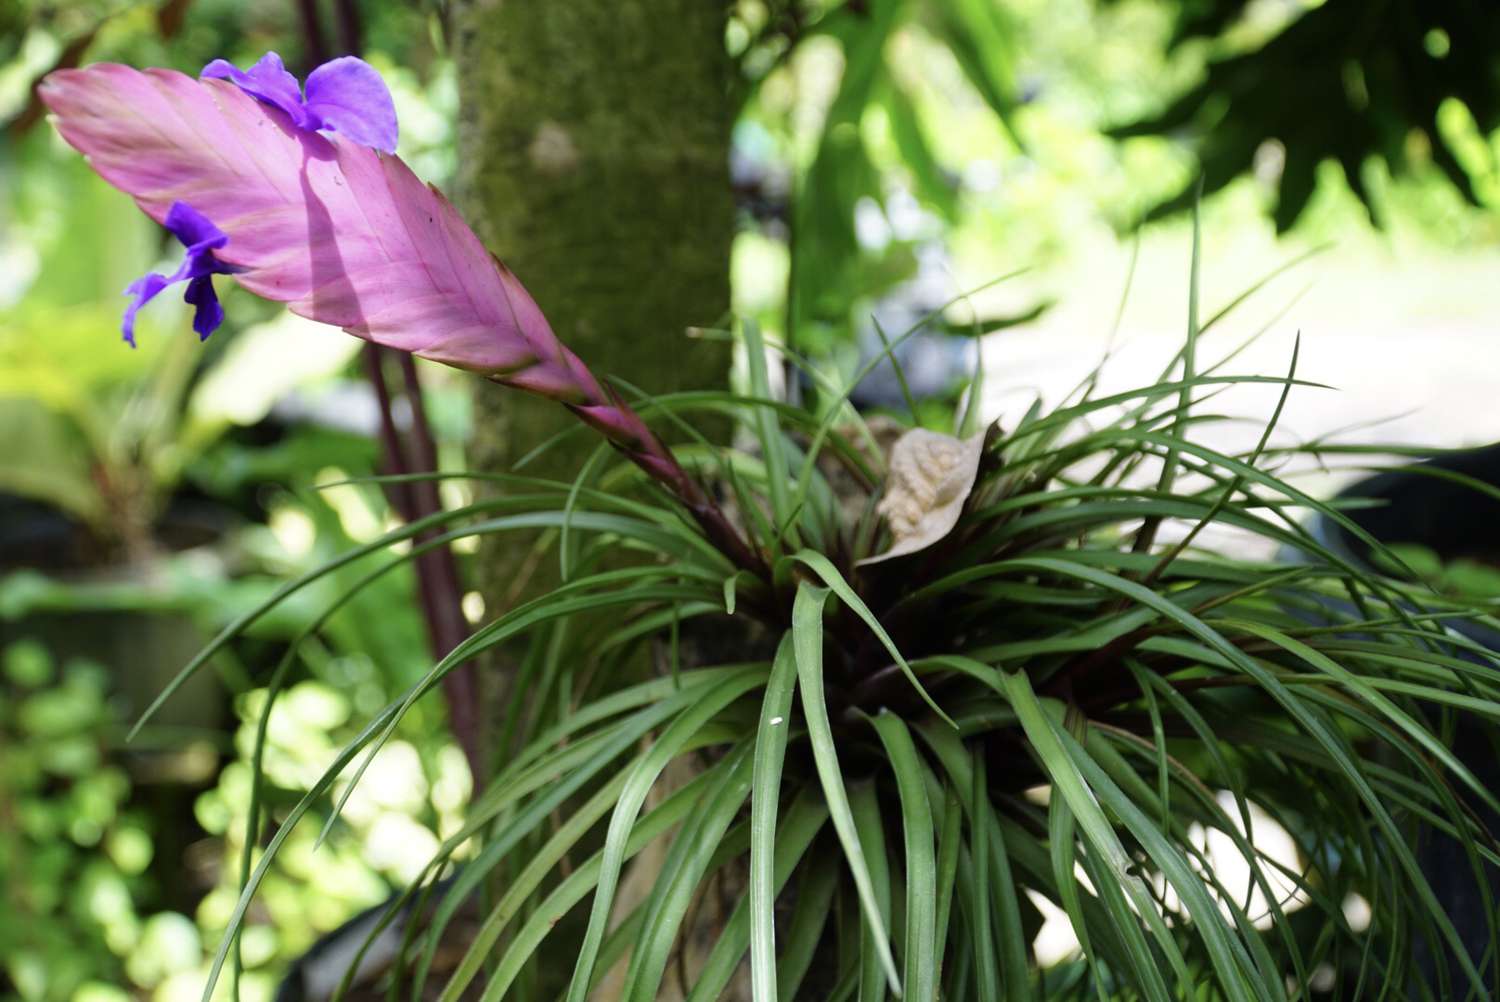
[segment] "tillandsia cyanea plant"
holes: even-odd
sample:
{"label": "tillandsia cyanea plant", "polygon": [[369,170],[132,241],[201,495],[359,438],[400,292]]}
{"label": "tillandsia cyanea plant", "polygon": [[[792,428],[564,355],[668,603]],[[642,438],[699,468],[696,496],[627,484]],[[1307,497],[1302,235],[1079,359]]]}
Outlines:
{"label": "tillandsia cyanea plant", "polygon": [[[960,437],[907,432],[886,455],[880,432],[844,408],[813,415],[771,399],[761,336],[745,327],[752,392],[645,397],[635,409],[559,342],[518,281],[482,247],[451,206],[346,116],[380,107],[378,89],[327,115],[282,78],[274,91],[227,70],[194,78],[103,64],[50,76],[42,92],[61,134],[154,218],[172,225],[191,207],[189,278],[219,273],[312,319],[557,400],[606,440],[571,484],[501,475],[499,495],[403,527],[284,587],[272,604],[338,565],[369,559],[371,580],[422,550],[460,536],[545,528],[559,556],[561,585],[482,626],[351,741],[244,868],[244,887],[204,993],[208,999],[236,944],[260,879],[294,824],[328,795],[346,795],[407,709],[458,665],[499,643],[522,651],[511,695],[490,735],[498,759],[467,819],[384,920],[423,900],[429,920],[408,925],[389,979],[398,995],[499,998],[1022,999],[1041,997],[1268,1000],[1303,998],[1329,979],[1354,996],[1490,997],[1495,991],[1496,924],[1457,929],[1423,873],[1421,845],[1437,837],[1454,843],[1489,916],[1497,846],[1483,820],[1500,802],[1446,746],[1457,715],[1491,722],[1500,711],[1495,655],[1450,629],[1453,619],[1483,614],[1329,550],[1298,518],[1316,512],[1384,552],[1348,515],[1270,471],[1288,455],[1272,444],[1279,403],[1253,451],[1235,456],[1197,442],[1201,400],[1247,382],[1301,390],[1294,363],[1284,376],[1237,376],[1200,359],[1200,341],[1221,319],[1198,322],[1196,247],[1185,346],[1155,386],[1101,398],[1092,379],[1058,407]],[[1075,959],[1041,970],[1032,949],[1041,898],[1064,912],[1080,945]],[[1293,564],[1232,558],[1205,547],[1203,528],[1226,528],[1305,557]],[[692,419],[708,412],[742,418],[757,444],[747,452],[695,440]],[[1242,857],[1246,878],[1230,883],[1208,856],[1209,832]],[[1274,821],[1296,845],[1292,862],[1266,854],[1256,836]],[[461,907],[475,912],[454,964],[439,962]],[[437,526],[445,533],[380,561],[385,549]],[[293,645],[270,683],[273,696],[298,656]],[[667,449],[653,421],[690,443]],[[1367,903],[1367,919],[1345,915],[1356,895]]]}

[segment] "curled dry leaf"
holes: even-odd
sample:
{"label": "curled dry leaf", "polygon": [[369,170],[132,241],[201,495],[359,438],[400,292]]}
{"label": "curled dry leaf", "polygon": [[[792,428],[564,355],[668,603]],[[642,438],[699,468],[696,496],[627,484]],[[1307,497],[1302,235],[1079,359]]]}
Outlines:
{"label": "curled dry leaf", "polygon": [[903,434],[892,447],[885,494],[877,509],[885,518],[893,536],[893,545],[884,553],[858,562],[866,565],[917,552],[944,538],[955,526],[976,481],[987,432],[979,432],[964,440],[918,427]]}

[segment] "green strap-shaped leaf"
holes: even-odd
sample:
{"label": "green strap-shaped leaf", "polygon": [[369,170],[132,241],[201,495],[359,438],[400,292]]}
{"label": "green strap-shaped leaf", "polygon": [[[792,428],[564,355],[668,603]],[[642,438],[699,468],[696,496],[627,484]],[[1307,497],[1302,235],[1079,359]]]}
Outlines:
{"label": "green strap-shaped leaf", "polygon": [[[973,780],[970,792],[971,804],[970,809],[973,834],[971,842],[971,884],[966,888],[973,933],[976,992],[979,1002],[999,1002],[1002,973],[993,933],[990,861],[990,806],[988,798],[987,767],[982,749],[975,749],[973,756]],[[1009,978],[1016,977],[1015,972],[1005,972]]]}
{"label": "green strap-shaped leaf", "polygon": [[[1098,958],[1094,951],[1085,915],[1082,908],[1081,887],[1074,870],[1077,865],[1077,851],[1075,818],[1065,796],[1052,797],[1048,806],[1048,848],[1060,901],[1084,956],[1093,965],[1097,964]],[[1090,973],[1090,979],[1099,1002],[1106,1002],[1106,994],[1096,966]]]}
{"label": "green strap-shaped leaf", "polygon": [[[456,1002],[476,977],[507,924],[515,917],[524,901],[539,885],[557,863],[615,804],[629,770],[621,772],[598,790],[586,803],[573,812],[536,855],[528,859],[526,868],[506,887],[504,894],[484,918],[464,955],[444,986],[438,1002]],[[692,792],[695,797],[706,774],[700,774]]]}
{"label": "green strap-shaped leaf", "polygon": [[653,746],[650,753],[636,766],[622,793],[611,819],[605,842],[599,879],[590,916],[567,994],[568,1002],[582,1002],[587,994],[613,902],[628,839],[639,811],[650,789],[664,768],[696,732],[725,707],[764,680],[763,670],[749,669],[732,677],[708,692],[669,726]]}
{"label": "green strap-shaped leaf", "polygon": [[[849,791],[850,805],[856,833],[864,849],[877,909],[884,927],[892,929],[891,860],[886,843],[884,826],[885,814],[880,802],[875,780],[869,779],[855,782]],[[882,961],[880,947],[883,940],[878,930],[861,917],[859,929],[857,1002],[886,1002],[888,980]]]}
{"label": "green strap-shaped leaf", "polygon": [[798,887],[797,898],[787,937],[778,965],[778,995],[794,999],[814,959],[833,905],[839,872],[835,859],[823,860],[823,866],[815,856],[803,870]]}
{"label": "green strap-shaped leaf", "polygon": [[936,952],[937,869],[934,841],[934,822],[921,762],[909,730],[899,718],[883,709],[872,721],[894,770],[902,809],[905,857],[906,895],[906,929],[904,959],[904,984],[907,998],[915,1002],[936,1002],[938,963]]}
{"label": "green strap-shaped leaf", "polygon": [[1172,965],[1179,981],[1184,987],[1193,984],[1185,962],[1171,934],[1156,911],[1155,902],[1139,878],[1131,872],[1132,861],[1075,764],[1067,754],[1023,672],[1004,676],[1005,687],[1031,747],[1053,784],[1053,795],[1065,798],[1087,840],[1112,879],[1103,881],[1095,888],[1115,918],[1143,992],[1156,1002],[1166,1002],[1171,996],[1132,910],[1145,922]]}
{"label": "green strap-shaped leaf", "polygon": [[823,612],[829,590],[804,583],[800,586],[794,601],[792,634],[802,703],[816,768],[834,826],[854,881],[866,920],[873,931],[885,975],[896,994],[900,994],[900,983],[866,859],[854,824],[828,716],[823,681]]}
{"label": "green strap-shaped leaf", "polygon": [[631,726],[615,727],[606,732],[607,742],[579,742],[589,754],[580,761],[560,764],[552,774],[543,792],[515,814],[497,825],[477,856],[458,876],[453,887],[437,907],[429,924],[428,945],[417,967],[415,982],[419,985],[425,982],[444,930],[463,903],[468,900],[494,866],[535,830],[585,783],[631,748],[649,728],[671,714],[641,712]]}
{"label": "green strap-shaped leaf", "polygon": [[[1243,940],[1229,927],[1220,909],[1220,902],[1209,895],[1204,879],[1143,811],[1132,802],[1070,735],[1057,730],[1058,739],[1088,785],[1139,842],[1187,907],[1195,930],[1204,941],[1220,983],[1231,998],[1249,1002],[1251,997],[1279,1002],[1286,999],[1284,972],[1276,968],[1266,969],[1254,962]],[[1269,962],[1270,955],[1261,950],[1262,959]],[[1264,946],[1256,937],[1256,947]]]}
{"label": "green strap-shaped leaf", "polygon": [[[561,881],[514,934],[498,962],[481,996],[482,1002],[499,1002],[504,998],[524,965],[561,918],[599,882],[605,861],[606,846]],[[634,823],[621,858],[631,858],[652,841],[681,822],[697,801],[704,785],[713,778],[707,775],[698,777]]]}
{"label": "green strap-shaped leaf", "polygon": [[750,748],[747,742],[725,759],[731,764],[717,783],[705,791],[702,801],[680,830],[645,907],[646,911],[641,933],[633,941],[622,999],[632,1002],[654,1002],[658,997],[672,948],[693,897],[726,833],[743,806],[751,770]]}
{"label": "green strap-shaped leaf", "polygon": [[944,798],[944,810],[939,836],[937,860],[937,885],[938,897],[934,954],[939,965],[937,977],[941,986],[943,975],[943,968],[951,922],[953,901],[956,890],[959,858],[962,845],[962,805],[956,790],[942,784],[929,771],[928,778],[930,795],[942,791]]}
{"label": "green strap-shaped leaf", "polygon": [[751,929],[750,941],[752,996],[755,1002],[777,1002],[774,925],[775,892],[774,887],[775,834],[780,795],[780,783],[788,736],[791,727],[790,714],[797,673],[797,662],[791,635],[786,634],[778,647],[764,698],[756,739],[751,795],[751,829],[749,901]]}
{"label": "green strap-shaped leaf", "polygon": [[[788,808],[778,829],[775,848],[774,881],[777,894],[783,889],[828,818],[828,812],[820,792],[810,786],[803,790]],[[741,897],[685,1002],[712,1002],[720,998],[748,949],[750,934],[747,898]],[[796,951],[804,948],[798,932],[803,928],[794,919],[791,940],[784,955],[781,975],[785,976],[797,970],[805,971],[818,938],[815,931],[807,934],[812,938],[805,945],[805,959],[798,961]],[[810,877],[805,866],[801,880],[816,883],[825,876],[828,882],[827,896],[831,897],[839,871],[835,865],[823,870],[814,869]],[[780,994],[785,997],[795,996],[796,983],[779,985]],[[801,895],[811,893],[805,883],[799,886],[799,914],[803,907]],[[817,913],[826,915],[827,899]]]}
{"label": "green strap-shaped leaf", "polygon": [[414,704],[452,670],[480,652],[541,623],[565,619],[571,615],[652,598],[667,601],[696,598],[696,591],[662,585],[590,592],[603,579],[621,575],[621,580],[628,579],[630,569],[617,572],[606,572],[573,582],[516,608],[465,639],[446,655],[415,685],[408,689],[400,705],[385,727],[370,744],[361,763],[337,800],[314,845],[320,845],[331,831],[344,806],[380,750],[393,735],[398,724]]}
{"label": "green strap-shaped leaf", "polygon": [[1250,658],[1204,621],[1151,590],[1101,570],[1054,558],[1020,558],[1007,562],[1018,569],[1040,570],[1078,578],[1120,593],[1174,621],[1256,683],[1316,742],[1364,803],[1385,840],[1386,850],[1392,854],[1428,914],[1437,932],[1451,950],[1479,998],[1491,998],[1479,972],[1415,858],[1402,831],[1341,738],[1323,718],[1279,680],[1274,673]]}
{"label": "green strap-shaped leaf", "polygon": [[[754,407],[752,411],[752,421],[766,467],[766,483],[775,527],[794,540],[796,531],[792,523],[794,512],[789,482],[791,472],[786,459],[781,429],[774,412],[764,407]],[[763,337],[757,323],[747,318],[741,326],[744,339],[752,392],[755,397],[768,400],[773,398],[768,375]],[[779,541],[768,538],[767,544],[779,550]]]}

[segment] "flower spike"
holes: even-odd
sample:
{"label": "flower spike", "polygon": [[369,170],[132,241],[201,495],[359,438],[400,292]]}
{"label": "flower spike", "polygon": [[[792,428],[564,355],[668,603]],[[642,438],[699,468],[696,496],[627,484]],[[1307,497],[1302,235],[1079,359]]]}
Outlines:
{"label": "flower spike", "polygon": [[[557,400],[606,437],[623,455],[673,492],[733,563],[764,576],[764,562],[642,419],[561,342],[518,279],[486,250],[449,202],[436,189],[422,183],[398,157],[381,155],[335,110],[359,91],[360,76],[336,59],[309,77],[307,99],[293,104],[295,82],[270,53],[247,72],[212,63],[201,81],[162,68],[140,71],[113,63],[53,72],[39,90],[63,139],[87,156],[93,169],[159,222],[167,222],[177,204],[187,202],[226,239],[211,249],[213,261],[232,268],[239,284],[263,298],[286,303],[293,312],[376,343],[477,373],[495,381]],[[202,283],[190,292],[213,316]],[[160,290],[141,289],[142,301]]]}

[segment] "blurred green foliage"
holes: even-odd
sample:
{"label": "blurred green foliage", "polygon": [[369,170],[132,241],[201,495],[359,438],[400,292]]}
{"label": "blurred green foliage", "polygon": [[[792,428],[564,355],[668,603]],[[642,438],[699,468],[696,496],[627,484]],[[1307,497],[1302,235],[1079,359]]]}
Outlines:
{"label": "blurred green foliage", "polygon": [[[245,829],[251,756],[266,690],[250,690],[238,702],[239,725],[233,742],[240,756],[196,802],[195,813],[204,834],[198,853],[212,863],[213,876],[193,915],[152,908],[163,894],[161,867],[150,870],[161,824],[139,801],[140,788],[123,742],[124,723],[110,698],[109,669],[78,658],[61,664],[38,642],[18,642],[0,651],[0,747],[6,748],[0,778],[0,968],[0,986],[27,1002],[108,1002],[147,992],[161,999],[196,999],[209,958],[238,892],[237,859]],[[267,998],[283,963],[358,910],[383,900],[392,886],[404,886],[441,837],[457,829],[469,791],[468,769],[454,744],[429,739],[441,726],[436,706],[418,714],[378,758],[341,817],[341,838],[314,853],[315,827],[300,829],[267,879],[262,903],[244,940],[245,999]],[[324,681],[300,681],[283,694],[270,722],[263,793],[273,812],[292,804],[357,728],[358,718],[386,700],[388,685],[373,662],[358,655],[338,656],[325,647],[317,658]],[[182,864],[166,860],[169,874]]]}
{"label": "blurred green foliage", "polygon": [[[1296,221],[1309,240],[1348,235],[1362,225],[1343,209],[1349,201],[1386,225],[1416,231],[1437,247],[1489,247],[1497,237],[1500,81],[1496,20],[1483,5],[1397,0],[1373,12],[1357,0],[1247,2],[1243,0],[1035,0],[942,4],[911,0],[833,3],[816,0],[739,0],[728,37],[747,84],[737,143],[751,164],[746,232],[737,248],[736,305],[813,354],[836,351],[882,300],[912,296],[919,253],[933,246],[949,253],[954,275],[992,277],[1021,266],[1044,267],[1078,246],[1101,220],[1121,234],[1186,207],[1200,170],[1219,226],[1255,227],[1267,216],[1284,232]],[[947,311],[959,326],[1028,315],[1043,299],[1017,296],[998,312],[961,305]]]}
{"label": "blurred green foliage", "polygon": [[[242,944],[248,993],[261,994],[286,964],[356,912],[385,900],[392,889],[407,886],[441,839],[459,827],[471,784],[462,753],[450,742],[432,739],[442,731],[441,707],[434,703],[412,720],[375,760],[341,813],[334,840],[317,848],[317,834],[329,812],[325,808],[296,829],[265,879]],[[302,680],[281,693],[269,720],[261,781],[262,806],[276,818],[292,807],[358,727],[372,705],[384,705],[389,689],[373,663],[355,654],[337,655],[326,648],[311,655],[321,662],[317,679]],[[268,690],[255,688],[237,700],[236,760],[221,772],[216,786],[199,797],[194,808],[200,825],[214,840],[217,880],[197,906],[195,917],[206,943],[214,944],[225,929],[240,891],[239,859],[246,830],[254,745]],[[200,989],[208,958],[199,954],[192,967]]]}
{"label": "blurred green foliage", "polygon": [[30,1002],[119,996],[110,986],[126,984],[126,968],[164,970],[173,962],[161,930],[187,920],[171,913],[146,914],[142,905],[151,895],[145,871],[153,856],[152,818],[130,804],[132,784],[116,753],[121,726],[107,698],[107,671],[97,664],[77,659],[60,664],[38,643],[16,643],[0,651],[0,747],[5,749],[0,778],[0,930],[0,967],[15,995]]}
{"label": "blurred green foliage", "polygon": [[[267,597],[281,581],[383,531],[389,509],[378,485],[327,485],[376,472],[380,449],[368,430],[374,412],[354,360],[359,346],[220,282],[229,323],[204,345],[188,332],[186,307],[165,295],[141,314],[137,350],[119,342],[121,289],[144,270],[170,270],[181,250],[41,123],[29,85],[51,68],[105,59],[195,71],[216,55],[247,61],[270,47],[305,69],[303,26],[297,5],[200,0],[157,3],[20,1],[0,5],[0,263],[0,645],[6,645],[0,711],[0,999],[95,1002],[195,1000],[238,885],[256,724],[269,696],[263,682],[290,643],[364,572],[334,575],[277,607],[168,707],[166,718],[126,746],[124,730],[198,644]],[[451,830],[467,796],[468,772],[433,703],[411,721],[342,816],[332,845],[314,854],[310,834],[277,860],[243,941],[242,999],[268,999],[285,966],[322,934],[409,880],[410,851]],[[273,826],[363,717],[424,671],[429,652],[405,566],[368,588],[305,642],[272,716],[262,795]],[[412,4],[363,3],[363,27],[401,110],[404,154],[423,175],[441,181],[452,169],[453,73],[429,13]],[[449,463],[468,429],[463,395],[428,374],[429,408]]]}
{"label": "blurred green foliage", "polygon": [[[798,102],[778,108],[783,96],[760,94],[760,89],[787,68],[787,49],[822,48],[822,59],[842,59],[836,87],[815,136],[796,135],[796,123],[781,121],[801,168],[792,185],[787,221],[792,255],[788,282],[786,323],[802,337],[814,337],[821,325],[847,326],[852,306],[910,276],[916,266],[909,232],[879,246],[860,240],[855,223],[862,202],[887,210],[890,195],[879,146],[895,154],[923,206],[935,214],[935,222],[954,222],[960,212],[961,177],[940,160],[929,134],[935,123],[919,111],[921,81],[900,66],[923,44],[948,52],[968,86],[1001,123],[1008,122],[1017,104],[1016,35],[1007,9],[988,0],[873,0],[857,4],[740,4],[729,39],[748,77],[753,102],[747,117],[774,125],[781,114],[795,114]],[[883,120],[883,137],[872,137],[865,123],[877,116]]]}
{"label": "blurred green foliage", "polygon": [[1469,557],[1459,557],[1446,560],[1430,547],[1409,543],[1400,543],[1390,546],[1391,551],[1405,566],[1399,568],[1391,565],[1390,572],[1411,575],[1432,587],[1436,592],[1468,599],[1482,599],[1500,601],[1500,562]]}
{"label": "blurred green foliage", "polygon": [[[1279,231],[1292,227],[1309,204],[1323,163],[1337,163],[1345,181],[1377,220],[1382,205],[1370,188],[1390,175],[1438,174],[1473,204],[1500,208],[1500,148],[1488,140],[1500,124],[1500,18],[1491,6],[1466,0],[1396,0],[1373,7],[1359,0],[1328,0],[1322,3],[1257,4],[1247,0],[1196,0],[1181,3],[1170,44],[1175,48],[1208,41],[1212,54],[1202,79],[1159,112],[1113,132],[1121,137],[1189,132],[1200,161],[1205,190],[1211,193],[1260,165],[1279,174],[1274,218]],[[1152,210],[1153,217],[1190,205],[1193,192],[1187,187]]]}
{"label": "blurred green foliage", "polygon": [[[95,351],[99,335],[116,320],[110,300],[132,279],[131,269],[154,255],[155,228],[80,162],[54,155],[46,135],[36,134],[15,151],[12,255],[29,252],[17,278],[21,299],[0,314],[0,409],[8,426],[24,432],[13,436],[18,453],[0,468],[0,490],[44,500],[80,519],[101,538],[128,538],[140,531],[139,520],[150,519],[147,482],[158,478],[137,459],[144,437],[167,436],[179,413],[183,363],[164,364],[165,341],[153,335],[142,352]],[[149,333],[159,334],[156,314]]]}

